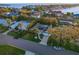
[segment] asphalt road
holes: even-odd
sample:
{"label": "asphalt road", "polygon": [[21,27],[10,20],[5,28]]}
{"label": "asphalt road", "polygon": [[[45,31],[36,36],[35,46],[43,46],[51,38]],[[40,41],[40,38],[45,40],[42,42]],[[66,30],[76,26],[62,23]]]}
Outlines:
{"label": "asphalt road", "polygon": [[18,48],[22,49],[26,51],[27,50],[34,52],[37,54],[42,55],[78,55],[79,53],[74,52],[66,50],[62,51],[57,51],[54,49],[50,47],[46,46],[33,42],[27,40],[19,39],[14,39],[13,37],[6,35],[1,35],[0,33],[0,44],[6,44],[17,47]]}

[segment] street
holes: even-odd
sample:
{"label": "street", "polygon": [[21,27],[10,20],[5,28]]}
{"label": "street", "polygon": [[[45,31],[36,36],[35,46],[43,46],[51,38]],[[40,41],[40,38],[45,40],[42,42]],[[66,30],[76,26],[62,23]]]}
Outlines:
{"label": "street", "polygon": [[0,34],[0,44],[7,44],[18,48],[22,49],[26,51],[27,50],[34,52],[37,54],[42,55],[78,55],[79,53],[74,52],[66,50],[62,51],[57,51],[54,49],[48,46],[46,46],[33,42],[27,40],[19,39],[14,39],[13,37],[6,35],[4,35]]}

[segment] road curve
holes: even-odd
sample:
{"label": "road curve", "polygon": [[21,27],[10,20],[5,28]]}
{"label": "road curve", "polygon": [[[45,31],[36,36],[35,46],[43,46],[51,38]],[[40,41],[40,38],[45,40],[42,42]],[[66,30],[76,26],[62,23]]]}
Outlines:
{"label": "road curve", "polygon": [[34,52],[37,54],[42,55],[79,55],[79,53],[74,52],[66,50],[62,51],[57,51],[52,48],[48,46],[46,46],[33,42],[27,40],[19,39],[14,39],[13,37],[6,35],[4,35],[0,34],[0,44],[6,44],[17,47],[18,48],[22,49],[26,51],[27,50]]}

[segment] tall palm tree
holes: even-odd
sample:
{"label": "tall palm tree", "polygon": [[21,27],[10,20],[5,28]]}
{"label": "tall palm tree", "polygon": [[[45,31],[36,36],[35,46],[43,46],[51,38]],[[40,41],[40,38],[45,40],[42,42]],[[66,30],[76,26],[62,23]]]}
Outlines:
{"label": "tall palm tree", "polygon": [[24,30],[26,30],[26,28],[23,23],[22,21],[18,24],[18,28]]}
{"label": "tall palm tree", "polygon": [[12,23],[12,20],[7,18],[6,20],[8,24],[9,27]]}

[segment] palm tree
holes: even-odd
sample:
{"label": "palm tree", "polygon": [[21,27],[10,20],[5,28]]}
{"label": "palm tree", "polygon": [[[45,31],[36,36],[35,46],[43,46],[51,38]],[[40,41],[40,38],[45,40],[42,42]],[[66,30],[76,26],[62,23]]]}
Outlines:
{"label": "palm tree", "polygon": [[26,28],[23,23],[22,21],[18,24],[18,28],[24,30],[26,30]]}
{"label": "palm tree", "polygon": [[6,20],[8,24],[9,27],[12,23],[12,20],[7,18]]}

